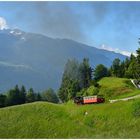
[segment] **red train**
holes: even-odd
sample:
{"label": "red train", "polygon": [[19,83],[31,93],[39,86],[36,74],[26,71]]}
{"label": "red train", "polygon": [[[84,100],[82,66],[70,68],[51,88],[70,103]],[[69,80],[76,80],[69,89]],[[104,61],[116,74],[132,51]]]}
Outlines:
{"label": "red train", "polygon": [[90,104],[97,103],[101,103],[105,102],[105,99],[103,97],[99,96],[95,95],[97,96],[91,96],[79,97],[75,97],[74,99],[74,103],[79,104]]}

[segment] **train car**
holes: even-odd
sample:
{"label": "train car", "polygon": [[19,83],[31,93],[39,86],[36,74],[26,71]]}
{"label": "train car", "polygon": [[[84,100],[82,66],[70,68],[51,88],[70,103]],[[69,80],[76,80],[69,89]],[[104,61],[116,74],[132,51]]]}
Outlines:
{"label": "train car", "polygon": [[74,103],[79,104],[90,104],[97,103],[101,103],[105,102],[105,99],[103,97],[99,96],[95,95],[97,96],[91,96],[79,97],[75,97],[74,99]]}

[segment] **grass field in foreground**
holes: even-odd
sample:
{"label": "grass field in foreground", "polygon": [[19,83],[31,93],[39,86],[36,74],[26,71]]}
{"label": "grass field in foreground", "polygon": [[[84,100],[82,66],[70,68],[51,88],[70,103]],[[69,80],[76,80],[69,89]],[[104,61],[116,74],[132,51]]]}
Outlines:
{"label": "grass field in foreground", "polygon": [[[58,105],[45,102],[39,102],[31,103],[23,105],[19,105],[11,107],[8,107],[0,109],[0,138],[140,138],[140,132],[139,134],[140,126],[140,118],[132,116],[132,104],[136,101],[135,100],[124,102],[119,102],[112,104],[107,103],[105,104],[86,105],[80,106],[73,104],[73,101],[66,104],[60,104]],[[85,116],[85,111],[89,113]]]}
{"label": "grass field in foreground", "polygon": [[[129,101],[121,102],[117,102],[112,104],[108,103],[101,104],[83,105],[76,105],[71,101],[67,103],[63,104],[55,104],[44,102],[37,102],[9,107],[1,108],[0,111],[0,138],[140,138],[140,117],[136,117],[132,115],[133,105],[136,101],[140,101],[140,99],[137,99]],[[100,86],[99,93],[104,95],[106,100],[115,98],[115,99],[128,97],[140,94],[140,90],[136,89],[129,80],[124,78],[120,78],[106,77],[99,81]],[[85,113],[86,112],[89,114],[85,115]]]}

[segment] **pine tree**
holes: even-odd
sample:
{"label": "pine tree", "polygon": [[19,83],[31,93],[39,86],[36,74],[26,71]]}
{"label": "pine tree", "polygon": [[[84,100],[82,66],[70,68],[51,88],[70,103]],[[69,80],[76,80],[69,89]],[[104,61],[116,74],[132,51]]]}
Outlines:
{"label": "pine tree", "polygon": [[41,95],[39,94],[41,93],[37,93],[36,96],[36,101],[41,101],[42,99]]}
{"label": "pine tree", "polygon": [[22,84],[20,92],[20,96],[21,100],[20,98],[21,102],[21,103],[25,103],[26,101],[26,90],[24,86]]}
{"label": "pine tree", "polygon": [[27,93],[26,98],[26,102],[34,102],[35,100],[35,94],[33,88],[30,88],[28,92]]}
{"label": "pine tree", "polygon": [[136,57],[132,54],[131,53],[129,65],[126,69],[125,72],[125,77],[130,78],[135,78],[136,76],[135,72],[136,74]]}
{"label": "pine tree", "polygon": [[20,97],[20,91],[18,87],[18,85],[16,85],[14,89],[10,89],[7,94],[6,104],[9,105],[14,105],[21,104]]}
{"label": "pine tree", "polygon": [[90,86],[90,83],[92,79],[92,68],[91,68],[89,63],[89,59],[85,58],[84,58],[82,63],[81,63],[79,68],[80,76],[80,87],[82,88],[86,88]]}
{"label": "pine tree", "polygon": [[60,102],[59,101],[59,100],[56,94],[53,89],[51,89],[51,88],[43,92],[42,97],[43,100],[46,101],[56,103]]}
{"label": "pine tree", "polygon": [[112,76],[121,77],[120,73],[121,69],[120,64],[121,66],[120,60],[121,59],[118,58],[114,59],[114,60],[111,67],[110,71],[111,71]]}
{"label": "pine tree", "polygon": [[59,98],[63,101],[61,102],[65,102],[69,100],[69,99],[74,97],[77,91],[81,90],[79,88],[78,90],[80,77],[79,68],[79,64],[77,60],[73,59],[72,60],[68,60],[65,66],[64,71],[62,78],[61,86],[60,87],[58,93]]}
{"label": "pine tree", "polygon": [[136,79],[140,81],[140,48],[138,48],[137,52],[136,50],[137,54],[136,61],[135,71],[135,75]]}
{"label": "pine tree", "polygon": [[100,64],[98,65],[97,65],[94,71],[94,79],[97,80],[98,80],[109,75],[108,70],[104,65]]}
{"label": "pine tree", "polygon": [[92,70],[89,64],[89,60],[86,58],[84,58],[81,64],[77,63],[79,62],[74,59],[72,60],[68,60],[68,61],[65,66],[64,73],[63,73],[61,85],[59,89],[58,94],[59,98],[64,102],[68,101],[68,100],[72,99],[76,96],[77,92],[79,92],[82,88],[86,88],[89,87],[92,79]]}
{"label": "pine tree", "polygon": [[0,107],[5,107],[6,105],[6,95],[0,94]]}

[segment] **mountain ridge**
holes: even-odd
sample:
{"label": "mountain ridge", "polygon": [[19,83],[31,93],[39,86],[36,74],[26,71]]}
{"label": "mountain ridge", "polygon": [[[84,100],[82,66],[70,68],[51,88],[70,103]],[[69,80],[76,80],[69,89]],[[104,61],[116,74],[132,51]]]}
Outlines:
{"label": "mountain ridge", "polygon": [[[1,91],[5,91],[17,84],[24,84],[27,88],[32,87],[37,91],[44,90],[50,87],[56,90],[60,85],[61,80],[64,68],[65,65],[68,59],[76,59],[81,62],[84,57],[89,58],[91,66],[94,67],[101,63],[108,67],[111,65],[112,61],[116,58],[120,58],[120,60],[124,60],[127,56],[117,53],[99,49],[91,46],[68,39],[54,39],[43,35],[25,32],[18,29],[14,30],[6,29],[8,30],[1,30],[0,33],[0,62],[10,64],[15,67],[9,68],[10,67],[5,67],[0,63],[0,74],[1,72],[0,87]],[[23,66],[23,69],[16,69],[16,65]],[[31,67],[33,71],[26,69],[24,69],[24,66]]]}

